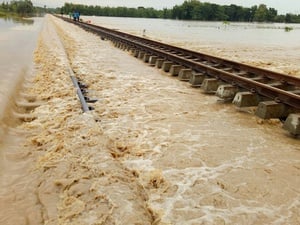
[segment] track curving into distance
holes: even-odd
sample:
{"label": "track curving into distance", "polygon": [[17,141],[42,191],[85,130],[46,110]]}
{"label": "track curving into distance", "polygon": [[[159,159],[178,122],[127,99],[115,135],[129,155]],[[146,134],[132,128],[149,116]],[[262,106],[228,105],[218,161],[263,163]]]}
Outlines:
{"label": "track curving into distance", "polygon": [[[285,120],[290,113],[300,113],[300,78],[260,68],[214,56],[209,55],[151,40],[115,30],[87,23],[74,21],[64,17],[59,17],[66,21],[77,25],[88,31],[99,35],[103,40],[107,39],[113,42],[118,46],[122,46],[122,48],[133,51],[140,52],[149,56],[153,56],[180,66],[184,69],[188,69],[192,70],[194,74],[202,74],[206,78],[212,78],[218,81],[219,85],[224,84],[230,85],[236,88],[235,94],[238,92],[246,92],[258,96],[259,102],[264,101],[271,101],[275,104],[280,104],[283,108],[280,113],[267,113],[261,117],[265,119],[272,118],[282,118]],[[295,134],[300,133],[300,131],[296,131]]]}

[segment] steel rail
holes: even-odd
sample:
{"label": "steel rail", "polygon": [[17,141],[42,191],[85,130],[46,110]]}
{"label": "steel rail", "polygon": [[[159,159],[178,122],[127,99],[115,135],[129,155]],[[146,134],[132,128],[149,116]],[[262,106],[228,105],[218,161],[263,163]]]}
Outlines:
{"label": "steel rail", "polygon": [[78,83],[78,81],[76,77],[75,78],[74,74],[72,70],[69,70],[71,75],[70,76],[71,79],[73,84],[76,89],[77,94],[79,98],[82,108],[83,112],[87,112],[91,110],[90,109],[83,94],[81,89]]}
{"label": "steel rail", "polygon": [[[103,37],[112,41],[116,41],[146,53],[154,55],[191,69],[197,72],[200,72],[237,86],[279,102],[286,104],[298,110],[300,109],[300,95],[278,88],[254,80],[246,76],[249,75],[255,77],[262,76],[279,82],[286,85],[291,85],[295,87],[295,90],[300,90],[300,79],[298,78],[275,72],[224,59],[173,46],[154,41],[118,31],[98,26],[91,24],[74,22],[68,19],[64,18],[67,21],[78,25],[85,29],[98,34]],[[227,71],[215,67],[222,67],[229,68],[236,71],[236,73]],[[238,75],[239,72],[245,72],[245,76]]]}
{"label": "steel rail", "polygon": [[269,85],[255,81],[251,79],[236,75],[237,74],[230,73],[223,70],[212,67],[199,62],[195,62],[191,60],[175,55],[153,48],[148,47],[145,49],[143,45],[139,43],[136,43],[135,46],[140,47],[142,50],[146,50],[150,53],[159,56],[164,56],[166,60],[170,60],[171,61],[192,69],[198,72],[205,73],[216,78],[248,90],[252,92],[255,92],[266,97],[273,99],[278,102],[282,102],[291,106],[295,108],[300,109],[300,96],[295,94],[291,92],[285,91],[281,89],[273,87]]}
{"label": "steel rail", "polygon": [[229,67],[233,69],[245,71],[254,74],[260,74],[258,75],[269,77],[270,79],[274,79],[278,80],[283,83],[288,83],[292,85],[296,85],[300,87],[300,80],[299,78],[280,73],[261,68],[258,68],[253,66],[214,56],[178,47],[152,40],[136,36],[130,34],[115,30],[95,25],[91,24],[81,23],[73,23],[88,29],[93,28],[90,30],[98,32],[103,32],[103,34],[107,34],[106,38],[112,37],[111,34],[117,35],[122,38],[127,38],[134,41],[143,43],[147,46],[148,44],[150,47],[159,46],[163,46],[167,49],[171,51],[175,51],[177,55],[180,54],[193,57],[196,60],[205,60],[212,63],[219,64]]}

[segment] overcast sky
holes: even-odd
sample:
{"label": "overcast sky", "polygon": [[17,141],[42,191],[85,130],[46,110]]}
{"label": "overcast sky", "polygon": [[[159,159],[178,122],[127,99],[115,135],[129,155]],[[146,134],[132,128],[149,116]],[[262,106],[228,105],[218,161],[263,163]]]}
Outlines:
{"label": "overcast sky", "polygon": [[[51,7],[60,7],[66,2],[78,3],[88,5],[113,6],[139,7],[137,6],[152,7],[158,9],[167,8],[171,8],[175,5],[181,5],[185,0],[31,0],[35,5]],[[216,3],[222,5],[228,5],[233,4],[240,5],[246,7],[250,7],[254,5],[265,4],[269,7],[277,9],[280,14],[291,13],[300,14],[300,0],[201,0],[201,2],[205,2]],[[1,1],[8,1],[6,0],[0,0]]]}

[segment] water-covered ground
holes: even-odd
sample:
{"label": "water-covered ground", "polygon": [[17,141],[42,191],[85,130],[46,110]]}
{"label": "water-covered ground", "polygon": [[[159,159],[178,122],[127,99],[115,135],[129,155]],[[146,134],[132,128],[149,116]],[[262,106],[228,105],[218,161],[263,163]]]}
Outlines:
{"label": "water-covered ground", "polygon": [[13,18],[8,17],[4,18],[0,17],[0,107],[0,140],[3,137],[2,130],[5,125],[3,125],[3,119],[6,122],[11,119],[7,115],[7,109],[12,101],[12,97],[18,93],[20,84],[28,76],[33,75],[34,71],[33,63],[33,53],[36,46],[37,40],[43,20],[42,18],[33,18],[29,19]]}
{"label": "water-covered ground", "polygon": [[[114,48],[111,43],[51,16],[47,16],[43,28],[35,57],[37,66],[35,78],[25,92],[38,97],[44,103],[33,111],[38,118],[31,122],[23,123],[10,130],[9,139],[2,143],[0,209],[0,224],[161,224],[290,224],[295,225],[300,223],[300,179],[300,149],[299,140],[291,138],[282,128],[280,121],[261,121],[248,112],[240,112],[232,106],[218,102],[215,96],[206,95],[173,77],[134,58],[127,52]],[[59,36],[62,40],[76,75],[89,85],[89,95],[99,100],[94,106],[96,110],[91,113],[82,114],[80,106],[66,68],[67,60]]]}

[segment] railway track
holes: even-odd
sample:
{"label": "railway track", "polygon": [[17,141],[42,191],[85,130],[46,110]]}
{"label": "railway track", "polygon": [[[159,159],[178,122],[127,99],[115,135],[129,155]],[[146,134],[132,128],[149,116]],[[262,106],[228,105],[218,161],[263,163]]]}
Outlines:
{"label": "railway track", "polygon": [[133,55],[152,65],[162,69],[166,72],[170,72],[172,76],[177,76],[181,80],[190,82],[193,87],[201,87],[205,93],[214,93],[220,98],[225,101],[231,101],[238,107],[256,107],[256,115],[263,119],[279,118],[284,121],[284,128],[294,135],[300,135],[300,79],[296,77],[291,76],[221,58],[185,49],[140,37],[126,33],[91,24],[80,22],[76,22],[67,18],[59,17],[66,21],[75,24],[88,31],[98,35],[103,39],[111,40],[116,46],[125,50],[131,51]]}

